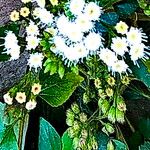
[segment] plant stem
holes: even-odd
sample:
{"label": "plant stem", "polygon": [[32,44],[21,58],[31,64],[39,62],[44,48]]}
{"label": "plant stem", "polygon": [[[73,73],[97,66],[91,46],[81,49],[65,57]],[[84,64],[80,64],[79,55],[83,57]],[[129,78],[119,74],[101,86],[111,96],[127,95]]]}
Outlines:
{"label": "plant stem", "polygon": [[134,127],[132,126],[128,118],[125,116],[125,119],[129,126],[132,132],[134,133],[135,131]]}

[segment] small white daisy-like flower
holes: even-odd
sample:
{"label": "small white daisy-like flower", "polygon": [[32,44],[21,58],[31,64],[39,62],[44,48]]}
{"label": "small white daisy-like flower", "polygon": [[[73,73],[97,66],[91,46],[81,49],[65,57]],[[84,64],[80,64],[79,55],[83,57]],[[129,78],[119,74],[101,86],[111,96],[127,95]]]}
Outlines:
{"label": "small white daisy-like flower", "polygon": [[29,16],[30,12],[29,8],[25,7],[23,7],[22,9],[21,7],[20,14],[21,16],[25,17]]}
{"label": "small white daisy-like flower", "polygon": [[120,22],[116,24],[115,29],[116,29],[118,33],[122,34],[126,34],[128,30],[129,27],[128,26],[125,22],[120,21]]}
{"label": "small white daisy-like flower", "polygon": [[91,34],[87,35],[84,41],[85,45],[85,47],[91,51],[92,53],[97,50],[101,47],[102,47],[102,38],[99,34],[95,33],[89,33]]}
{"label": "small white daisy-like flower", "polygon": [[69,6],[71,12],[75,15],[79,15],[82,11],[84,7],[85,3],[85,1],[83,0],[71,0],[70,4],[70,8]]}
{"label": "small white daisy-like flower", "polygon": [[38,83],[34,83],[32,87],[31,91],[34,95],[38,95],[41,91],[41,85]]}
{"label": "small white daisy-like flower", "polygon": [[126,36],[127,34],[127,40],[130,45],[135,45],[133,44],[141,43],[143,41],[147,42],[146,38],[147,40],[147,38],[146,34],[141,32],[143,31],[140,29],[136,29],[138,28],[131,27],[129,31],[130,32],[127,32]]}
{"label": "small white daisy-like flower", "polygon": [[17,92],[15,99],[17,100],[17,102],[21,104],[25,102],[26,100],[26,96],[25,92]]}
{"label": "small white daisy-like flower", "polygon": [[10,93],[5,93],[7,94],[3,95],[4,102],[8,104],[8,105],[12,105],[13,101],[13,99],[14,98],[10,97]]}
{"label": "small white daisy-like flower", "polygon": [[128,44],[126,38],[123,38],[117,37],[112,39],[111,49],[117,54],[121,56],[123,56],[125,53],[126,52],[128,51]]}
{"label": "small white daisy-like flower", "polygon": [[20,0],[25,4],[31,2],[31,0]]}
{"label": "small white daisy-like flower", "polygon": [[30,54],[30,57],[28,61],[28,65],[30,66],[30,71],[32,67],[33,69],[34,67],[36,73],[37,71],[38,66],[39,67],[42,68],[42,63],[44,56],[43,57],[42,53],[37,53],[33,54]]}
{"label": "small white daisy-like flower", "polygon": [[113,63],[112,64],[111,70],[114,75],[116,71],[117,72],[121,75],[122,73],[126,73],[128,69],[128,65],[123,61],[125,60],[119,60]]}
{"label": "small white daisy-like flower", "polygon": [[36,19],[40,14],[41,8],[39,7],[35,7],[35,10],[34,8],[32,15],[33,13],[33,15]]}
{"label": "small white daisy-like flower", "polygon": [[20,56],[20,46],[16,45],[16,47],[12,49],[9,50],[9,53],[11,57],[10,60],[15,60],[19,58]]}
{"label": "small white daisy-like flower", "polygon": [[109,69],[111,67],[112,63],[116,62],[118,59],[114,52],[113,52],[107,48],[106,49],[104,48],[100,50],[99,56],[100,58],[108,67]]}
{"label": "small white daisy-like flower", "polygon": [[36,107],[37,103],[35,100],[31,100],[27,102],[25,106],[26,109],[28,110],[32,110]]}
{"label": "small white daisy-like flower", "polygon": [[61,33],[59,34],[63,34],[66,35],[67,31],[66,25],[67,27],[69,23],[69,22],[68,18],[64,15],[61,15],[61,16],[57,18],[56,23],[56,27],[57,25],[58,31]]}
{"label": "small white daisy-like flower", "polygon": [[35,36],[39,35],[39,29],[37,25],[34,25],[36,24],[32,21],[30,21],[29,26],[26,27],[26,31],[28,36],[34,35],[32,36],[36,35]]}
{"label": "small white daisy-like flower", "polygon": [[10,16],[10,20],[16,22],[14,21],[18,21],[20,19],[19,14],[19,12],[18,12],[15,10],[11,12]]}
{"label": "small white daisy-like flower", "polygon": [[48,25],[50,25],[53,21],[53,14],[50,13],[50,12],[43,8],[41,8],[37,17],[38,18],[40,19],[41,24]]}
{"label": "small white daisy-like flower", "polygon": [[39,7],[44,8],[45,6],[45,0],[31,0],[32,2],[36,2],[37,3]]}
{"label": "small white daisy-like flower", "polygon": [[93,28],[93,23],[88,19],[86,15],[82,14],[78,16],[76,20],[76,25],[77,23],[80,27],[82,32],[86,32]]}
{"label": "small white daisy-like flower", "polygon": [[68,36],[69,40],[71,40],[73,42],[77,42],[81,41],[83,37],[83,33],[81,32],[80,27],[75,23],[71,23],[70,21],[70,23],[66,25],[66,30],[67,28],[66,35]]}
{"label": "small white daisy-like flower", "polygon": [[39,44],[40,40],[40,39],[35,36],[28,36],[26,37],[27,45],[27,50],[35,49]]}
{"label": "small white daisy-like flower", "polygon": [[129,53],[131,57],[131,59],[134,63],[135,64],[139,65],[137,63],[137,60],[141,58],[142,59],[147,59],[148,58],[147,53],[143,50],[145,49],[149,49],[142,43],[138,44],[138,43],[130,47],[130,52]]}
{"label": "small white daisy-like flower", "polygon": [[100,15],[102,14],[102,10],[101,7],[99,7],[96,3],[92,2],[88,3],[90,4],[86,4],[88,5],[86,6],[84,11],[86,15],[88,18],[88,19],[93,20],[94,20],[94,21],[99,19]]}
{"label": "small white daisy-like flower", "polygon": [[73,47],[69,47],[67,50],[67,51],[64,52],[65,57],[70,61],[72,61],[73,63],[73,61],[77,62],[80,60],[78,59],[83,59],[84,57],[88,57],[86,56],[90,53],[89,52],[85,47],[83,44],[84,43],[79,43],[75,44]]}

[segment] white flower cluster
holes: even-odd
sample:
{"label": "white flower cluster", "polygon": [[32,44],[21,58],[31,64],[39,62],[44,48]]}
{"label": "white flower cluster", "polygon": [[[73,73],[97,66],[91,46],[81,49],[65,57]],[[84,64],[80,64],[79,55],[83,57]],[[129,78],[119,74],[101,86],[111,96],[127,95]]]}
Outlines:
{"label": "white flower cluster", "polygon": [[70,4],[69,5],[69,10],[71,11],[74,16],[74,18],[69,20],[69,18],[62,14],[62,15],[54,19],[55,20],[54,25],[54,29],[57,31],[53,38],[53,41],[56,47],[51,50],[55,53],[62,56],[62,57],[64,61],[65,59],[68,64],[72,63],[76,64],[77,63],[81,60],[89,55],[95,53],[98,49],[103,47],[102,39],[101,35],[97,33],[94,31],[94,27],[95,21],[97,21],[99,18],[102,12],[101,8],[95,3],[93,2],[85,3],[85,1],[83,0],[77,1],[79,0],[71,0]]}
{"label": "white flower cluster", "polygon": [[0,45],[3,46],[4,46],[6,51],[7,52],[3,52],[9,54],[11,56],[10,60],[15,60],[19,58],[20,54],[20,46],[18,45],[18,41],[16,36],[12,31],[8,31],[5,37],[0,39],[4,39],[4,44]]}
{"label": "white flower cluster", "polygon": [[132,27],[131,26],[130,30],[126,23],[120,21],[115,27],[118,33],[122,35],[122,37],[118,37],[112,38],[111,50],[107,48],[106,49],[102,49],[99,54],[100,59],[108,66],[109,70],[111,70],[114,75],[116,71],[117,72],[121,75],[122,73],[126,73],[126,75],[128,70],[130,73],[130,70],[124,60],[125,56],[125,53],[129,53],[131,59],[135,65],[138,65],[137,60],[140,59],[144,59],[144,60],[148,58],[148,52],[145,51],[145,49],[150,49],[142,42],[147,42],[147,37],[144,33],[143,34],[141,29],[139,29]]}

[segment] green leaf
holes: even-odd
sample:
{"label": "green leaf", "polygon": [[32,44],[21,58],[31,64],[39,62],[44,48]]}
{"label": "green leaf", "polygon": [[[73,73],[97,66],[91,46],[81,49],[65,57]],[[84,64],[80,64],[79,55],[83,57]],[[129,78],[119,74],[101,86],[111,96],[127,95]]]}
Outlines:
{"label": "green leaf", "polygon": [[43,118],[40,118],[40,125],[39,138],[38,149],[41,150],[61,150],[61,141],[60,137],[52,125]]}
{"label": "green leaf", "polygon": [[119,22],[119,17],[117,13],[113,12],[107,12],[109,13],[105,13],[101,15],[100,20],[104,23],[109,25],[113,25],[112,26],[117,24],[118,20]]}
{"label": "green leaf", "polygon": [[74,150],[73,145],[73,141],[68,134],[68,131],[65,131],[62,137],[62,150]]}
{"label": "green leaf", "polygon": [[100,5],[101,6],[107,8],[105,7],[109,7],[113,5],[113,4],[118,2],[122,0],[101,0],[99,1]]}
{"label": "green leaf", "polygon": [[62,79],[57,75],[49,76],[41,75],[40,78],[42,86],[42,90],[40,94],[40,97],[46,101],[49,104],[54,107],[60,106],[61,105],[69,99],[69,98],[72,94],[76,88],[83,80],[84,79],[80,76],[73,73],[67,73]]}
{"label": "green leaf", "polygon": [[143,145],[139,146],[139,150],[150,150],[150,142],[146,142],[146,140]]}
{"label": "green leaf", "polygon": [[59,64],[58,73],[60,78],[63,78],[65,72],[65,68],[63,64],[61,63],[63,62],[59,62]]}
{"label": "green leaf", "polygon": [[145,85],[149,88],[150,88],[150,73],[149,73],[147,68],[144,64],[143,62],[139,61],[138,62],[138,63],[140,67],[137,66],[130,63],[129,66],[132,71],[132,72],[135,76],[135,77],[143,82],[144,82]]}
{"label": "green leaf", "polygon": [[99,132],[96,137],[97,137],[98,146],[98,150],[106,150],[107,148],[107,144],[109,140],[109,138],[105,133],[101,132]]}
{"label": "green leaf", "polygon": [[148,139],[149,137],[150,139],[150,118],[145,118],[147,119],[143,118],[139,121],[139,129],[141,133],[144,137]]}
{"label": "green leaf", "polygon": [[127,150],[127,149],[126,145],[122,142],[118,140],[113,139],[112,141],[115,143],[115,150]]}

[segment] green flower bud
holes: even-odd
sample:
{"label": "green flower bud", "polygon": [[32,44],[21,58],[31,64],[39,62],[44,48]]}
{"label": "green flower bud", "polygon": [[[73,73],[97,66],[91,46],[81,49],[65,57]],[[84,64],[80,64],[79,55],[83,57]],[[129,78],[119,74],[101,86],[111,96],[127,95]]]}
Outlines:
{"label": "green flower bud", "polygon": [[80,123],[78,121],[74,121],[73,126],[74,130],[80,130]]}
{"label": "green flower bud", "polygon": [[130,80],[128,76],[124,76],[121,81],[122,83],[123,84],[127,86],[130,82]]}
{"label": "green flower bud", "polygon": [[79,143],[79,147],[81,148],[85,146],[86,142],[87,141],[83,138],[80,138]]}
{"label": "green flower bud", "polygon": [[85,92],[83,95],[83,101],[86,105],[90,100],[87,94]]}
{"label": "green flower bud", "polygon": [[107,145],[107,150],[115,150],[115,148],[111,140],[110,140]]}
{"label": "green flower bud", "polygon": [[74,134],[74,130],[71,126],[69,129],[68,127],[68,135],[72,138],[74,138],[75,132]]}
{"label": "green flower bud", "polygon": [[121,96],[117,98],[117,108],[121,111],[126,111],[126,105],[122,97]]}
{"label": "green flower bud", "polygon": [[95,137],[93,135],[91,138],[91,143],[93,150],[97,150],[98,148],[98,144]]}
{"label": "green flower bud", "polygon": [[66,120],[66,124],[69,126],[73,126],[74,120],[74,119],[67,118]]}
{"label": "green flower bud", "polygon": [[108,112],[108,111],[110,107],[110,106],[109,102],[105,99],[106,100],[103,100],[101,109],[104,115],[105,114]]}
{"label": "green flower bud", "polygon": [[103,131],[106,135],[110,135],[109,134],[105,127],[103,127],[102,129],[102,133]]}
{"label": "green flower bud", "polygon": [[80,112],[79,106],[75,103],[74,102],[71,106],[72,111],[76,114],[79,114]]}
{"label": "green flower bud", "polygon": [[124,123],[125,119],[124,121],[124,112],[119,110],[120,109],[116,109],[116,118],[117,122],[122,123]]}
{"label": "green flower bud", "polygon": [[101,99],[105,99],[106,97],[106,95],[102,89],[99,89],[98,92],[98,94]]}
{"label": "green flower bud", "polygon": [[78,149],[77,148],[79,144],[79,138],[75,137],[73,140],[73,145],[74,149]]}
{"label": "green flower bud", "polygon": [[81,122],[84,123],[87,121],[87,115],[85,113],[81,113],[79,116]]}
{"label": "green flower bud", "polygon": [[115,107],[113,106],[112,105],[108,113],[108,120],[113,123],[115,123],[116,120],[115,117],[116,119],[115,115],[116,117]]}
{"label": "green flower bud", "polygon": [[114,129],[113,125],[109,123],[105,124],[105,127],[107,131],[111,134],[114,133],[115,130]]}
{"label": "green flower bud", "polygon": [[107,81],[107,82],[110,86],[114,86],[115,84],[115,79],[113,77],[109,77]]}
{"label": "green flower bud", "polygon": [[113,89],[109,88],[108,87],[105,91],[108,97],[109,97],[113,96],[113,92],[114,94]]}
{"label": "green flower bud", "polygon": [[67,118],[68,118],[73,120],[75,116],[72,110],[70,109],[68,109],[66,114]]}
{"label": "green flower bud", "polygon": [[86,139],[88,137],[88,133],[87,130],[83,129],[81,132],[81,134],[82,138]]}
{"label": "green flower bud", "polygon": [[101,89],[101,82],[99,78],[98,78],[94,80],[95,87],[99,89],[100,87]]}

